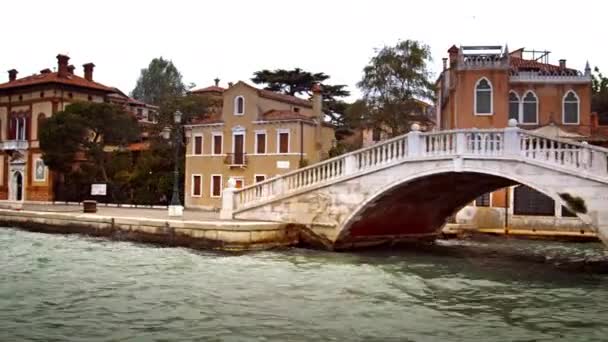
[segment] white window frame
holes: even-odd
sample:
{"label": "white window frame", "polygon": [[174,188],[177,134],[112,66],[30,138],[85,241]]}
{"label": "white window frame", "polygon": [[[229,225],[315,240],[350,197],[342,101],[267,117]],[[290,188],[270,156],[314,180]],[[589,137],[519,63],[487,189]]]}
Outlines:
{"label": "white window frame", "polygon": [[[47,178],[47,168],[42,158],[39,157],[34,160],[33,167],[34,168],[32,174],[33,172],[34,177],[34,181],[39,182],[45,182]],[[40,178],[42,179],[36,177],[37,175],[36,170],[38,162],[41,162],[43,165],[43,178]]]}
{"label": "white window frame", "polygon": [[[211,174],[210,177],[210,197],[213,198],[220,198],[222,197],[223,189],[223,185],[222,187],[223,181],[223,175],[221,174]],[[213,194],[214,186],[213,179],[214,181],[215,176],[219,176],[220,178],[220,192],[219,196]]]}
{"label": "white window frame", "polygon": [[[239,95],[235,97],[233,105],[234,105],[233,114],[237,116],[243,116],[245,112],[245,100],[244,96],[240,95]],[[243,111],[239,113],[238,110],[238,100],[241,99],[242,99],[243,105]]]}
{"label": "white window frame", "polygon": [[[212,135],[211,144],[211,151],[210,155],[223,155],[224,150],[223,147],[224,145],[223,132],[212,132],[211,137]],[[215,137],[220,135],[221,139],[220,153],[218,154],[215,153]]]}
{"label": "white window frame", "polygon": [[[291,138],[291,134],[290,129],[284,128],[280,128],[276,130],[276,147],[277,154],[289,154],[290,152]],[[283,132],[288,134],[288,139],[287,152],[281,152],[280,149],[280,136]]]}
{"label": "white window frame", "polygon": [[[516,91],[512,90],[509,91],[508,104],[509,107],[508,108],[510,112],[511,99],[510,101],[510,95],[513,94],[516,96],[517,100],[517,105],[518,111],[517,116],[518,124],[521,123],[522,119],[522,99],[518,94]],[[510,117],[510,113],[508,113],[507,117]]]}
{"label": "white window frame", "polygon": [[[254,153],[252,154],[258,154],[263,155],[268,154],[268,136],[266,130],[256,130],[255,133],[254,149]],[[258,135],[265,135],[265,140],[264,153],[258,153]]]}
{"label": "white window frame", "polygon": [[[562,98],[562,124],[567,125],[579,125],[580,123],[580,98],[576,92],[572,89],[569,89],[564,95]],[[565,110],[566,98],[570,93],[574,94],[577,100],[577,121],[572,123],[567,123],[565,120]]]}
{"label": "white window frame", "polygon": [[[536,93],[532,90],[527,90],[521,98],[520,101],[520,124],[525,125],[538,125],[540,113],[539,112],[539,99]],[[536,114],[535,121],[533,122],[524,122],[524,107],[525,99],[526,97],[529,93],[533,95],[536,101]]]}
{"label": "white window frame", "polygon": [[255,184],[260,183],[255,179],[258,177],[263,177],[265,178],[261,181],[259,182],[262,182],[268,179],[266,175],[267,174],[254,174],[253,179],[253,184]]}
{"label": "white window frame", "polygon": [[[199,134],[194,134],[192,140],[192,155],[196,155],[199,156],[204,154],[204,139],[203,134],[197,133]],[[199,137],[200,137],[201,141],[201,152],[200,154],[196,153],[196,138]]]}
{"label": "white window frame", "polygon": [[16,125],[15,130],[16,128],[15,135],[15,140],[20,141],[26,141],[27,139],[27,129],[26,125],[27,121],[25,117],[16,117]]}
{"label": "white window frame", "polygon": [[[479,116],[491,116],[494,114],[493,101],[493,86],[489,79],[485,77],[481,77],[475,84],[474,89],[474,115]],[[477,88],[479,84],[482,80],[486,81],[490,87],[489,91],[490,95],[490,112],[488,113],[478,113],[477,110]]]}
{"label": "white window frame", "polygon": [[[202,197],[203,191],[203,175],[201,174],[192,174],[191,177],[191,197]],[[200,188],[199,195],[195,195],[195,180],[194,182],[195,177],[200,177],[200,182],[199,184]]]}

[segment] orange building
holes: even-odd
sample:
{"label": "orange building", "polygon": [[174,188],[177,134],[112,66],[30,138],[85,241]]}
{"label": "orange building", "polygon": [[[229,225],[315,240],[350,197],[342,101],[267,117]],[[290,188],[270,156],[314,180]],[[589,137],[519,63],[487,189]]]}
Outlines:
{"label": "orange building", "polygon": [[23,201],[47,201],[54,200],[55,177],[44,164],[38,138],[39,122],[62,110],[71,103],[79,101],[106,102],[121,104],[128,111],[137,116],[142,125],[155,124],[157,108],[131,99],[117,89],[96,82],[93,77],[94,63],[84,63],[82,76],[76,75],[74,66],[69,63],[70,57],[58,54],[56,71],[46,68],[35,74],[21,78],[17,78],[18,72],[14,68],[8,71],[8,82],[0,84],[0,200]]}
{"label": "orange building", "polygon": [[[560,59],[556,65],[549,62],[550,52],[520,49],[510,52],[506,46],[452,46],[448,51],[449,57],[443,59],[443,69],[436,83],[436,117],[437,129],[498,128],[507,127],[509,119],[516,119],[520,128],[555,137],[593,142],[605,141],[605,137],[598,135],[597,118],[591,111],[592,79],[589,64],[581,71],[568,67],[566,59]],[[490,207],[496,209],[493,213],[486,212],[475,220],[477,224],[491,228],[511,226],[523,221],[527,225],[559,225],[556,220],[573,215],[559,206],[551,199],[522,185],[484,195],[476,200],[472,207]],[[468,215],[459,212],[459,216],[473,216],[480,213],[469,208]],[[578,227],[577,219],[571,217],[572,222],[563,223]]]}

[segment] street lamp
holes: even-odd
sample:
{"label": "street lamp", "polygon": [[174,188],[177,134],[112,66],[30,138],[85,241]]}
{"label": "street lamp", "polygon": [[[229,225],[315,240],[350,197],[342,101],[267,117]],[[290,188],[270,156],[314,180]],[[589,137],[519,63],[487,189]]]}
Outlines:
{"label": "street lamp", "polygon": [[[176,125],[176,129],[174,149],[174,170],[173,189],[172,198],[169,206],[168,207],[168,212],[169,216],[183,216],[183,207],[181,204],[179,197],[178,180],[179,182],[178,167],[178,157],[181,134],[181,128],[180,126],[182,118],[182,114],[178,109],[174,114],[174,122]],[[169,132],[163,132],[163,135],[167,134]]]}

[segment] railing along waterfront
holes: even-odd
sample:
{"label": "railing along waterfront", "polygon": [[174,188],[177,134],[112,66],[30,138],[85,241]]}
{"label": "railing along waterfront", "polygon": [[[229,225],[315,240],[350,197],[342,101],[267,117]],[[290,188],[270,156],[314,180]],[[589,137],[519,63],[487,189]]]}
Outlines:
{"label": "railing along waterfront", "polygon": [[481,158],[504,157],[517,160],[529,160],[552,167],[556,166],[601,177],[608,177],[608,149],[560,139],[551,138],[536,134],[512,126],[504,129],[474,129],[421,132],[415,127],[410,133],[300,169],[285,174],[241,189],[232,189],[233,200],[226,200],[231,211],[246,207],[255,203],[327,183],[352,174],[382,167],[398,161],[426,159],[440,157],[462,156],[466,158]]}

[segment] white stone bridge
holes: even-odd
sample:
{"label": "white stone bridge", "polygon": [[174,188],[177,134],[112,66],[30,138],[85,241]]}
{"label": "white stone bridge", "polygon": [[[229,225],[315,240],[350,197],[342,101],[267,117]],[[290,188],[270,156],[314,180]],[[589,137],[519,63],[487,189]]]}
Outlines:
{"label": "white stone bridge", "polygon": [[593,227],[604,243],[608,245],[608,150],[582,143],[548,138],[517,128],[515,122],[510,122],[510,127],[503,129],[420,132],[415,126],[410,133],[240,189],[225,188],[221,213],[222,218],[251,219],[286,222],[306,227],[309,236],[329,249],[344,249],[393,241],[435,237],[453,214],[482,194],[511,185],[523,184],[547,195],[568,208]]}

